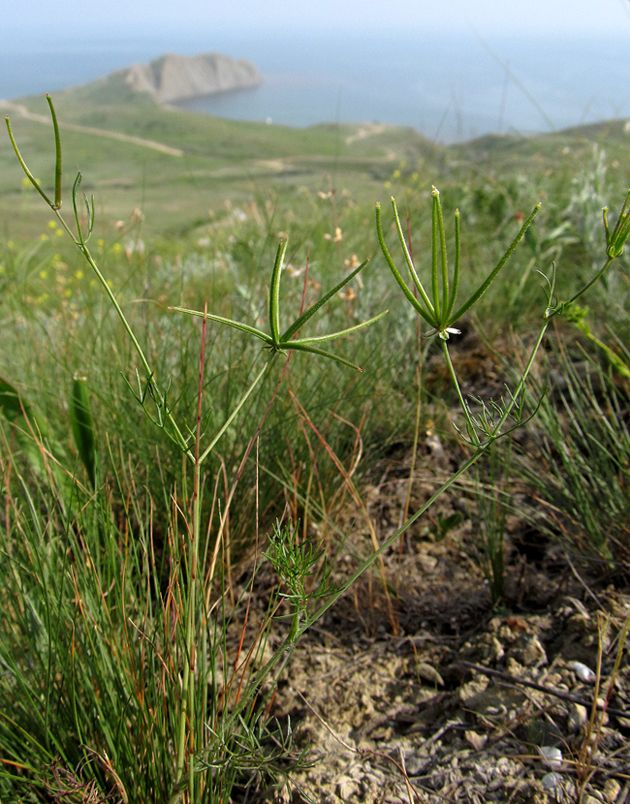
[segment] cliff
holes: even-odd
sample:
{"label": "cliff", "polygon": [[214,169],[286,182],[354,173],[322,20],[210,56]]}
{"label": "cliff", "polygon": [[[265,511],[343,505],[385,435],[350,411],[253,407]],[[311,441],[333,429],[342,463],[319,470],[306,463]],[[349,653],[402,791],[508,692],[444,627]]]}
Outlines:
{"label": "cliff", "polygon": [[190,57],[168,54],[148,64],[137,64],[116,73],[132,91],[148,93],[159,103],[173,103],[195,97],[199,97],[232,90],[258,86],[263,80],[254,64],[244,60],[236,60],[220,54],[212,53]]}

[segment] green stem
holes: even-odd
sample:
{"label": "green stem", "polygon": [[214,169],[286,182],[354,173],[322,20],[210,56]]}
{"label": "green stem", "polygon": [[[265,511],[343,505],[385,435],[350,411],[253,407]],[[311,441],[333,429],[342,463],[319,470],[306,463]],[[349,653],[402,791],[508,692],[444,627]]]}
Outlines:
{"label": "green stem", "polygon": [[524,391],[527,379],[532,367],[538,351],[541,345],[549,325],[549,321],[545,321],[539,333],[536,341],[531,351],[525,368],[521,375],[520,379],[515,391],[512,395],[512,400],[506,407],[493,429],[491,438],[486,444],[488,445],[502,435],[500,431],[503,426],[510,415],[519,398]]}
{"label": "green stem", "polygon": [[183,673],[177,747],[176,780],[179,789],[183,784],[186,767],[186,737],[188,732],[188,752],[189,798],[190,804],[194,804],[194,769],[192,758],[194,752],[195,724],[194,720],[195,712],[194,700],[195,696],[196,657],[195,652],[197,594],[198,590],[198,562],[201,526],[201,501],[200,497],[201,475],[201,463],[197,458],[193,467],[192,541],[190,545],[187,566],[187,576],[188,591],[186,606],[185,659]]}
{"label": "green stem", "polygon": [[[145,354],[112,289],[109,285],[94,259],[86,243],[76,237],[59,211],[53,208],[54,213],[65,231],[72,239],[104,289],[122,324],[139,358],[145,373],[150,383],[155,373],[151,367]],[[167,419],[175,436],[175,440],[190,460],[194,462],[194,455],[188,447],[187,442],[173,416],[166,406],[164,398],[159,390],[154,385],[154,390],[158,395],[160,404],[164,404]]]}
{"label": "green stem", "polygon": [[469,437],[475,447],[479,447],[481,443],[467,403],[462,393],[459,383],[450,355],[446,341],[442,340],[442,349],[451,380],[455,388],[463,414],[466,420],[466,425]]}
{"label": "green stem", "polygon": [[218,432],[204,451],[199,458],[199,463],[202,464],[228,429],[256,387],[270,369],[274,361],[275,353],[272,353],[270,358],[256,376],[226,420]]}
{"label": "green stem", "polygon": [[554,316],[573,303],[595,284],[605,273],[615,259],[617,257],[608,257],[605,263],[585,285],[567,301],[560,304],[551,312],[550,317]]}

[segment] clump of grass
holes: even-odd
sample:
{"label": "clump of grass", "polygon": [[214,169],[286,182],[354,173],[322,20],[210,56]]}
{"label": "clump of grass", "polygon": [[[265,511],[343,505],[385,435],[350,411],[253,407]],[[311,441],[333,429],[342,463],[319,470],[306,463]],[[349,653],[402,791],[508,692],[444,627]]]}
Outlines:
{"label": "clump of grass", "polygon": [[627,387],[616,382],[614,374],[604,369],[592,355],[582,349],[572,355],[562,346],[552,354],[550,372],[554,382],[541,404],[537,424],[538,440],[544,469],[531,465],[526,455],[519,460],[521,470],[536,492],[536,497],[546,514],[542,520],[551,536],[559,537],[579,555],[607,563],[614,558],[618,568],[630,569],[630,557],[627,549],[630,506],[628,495],[630,456],[630,433],[626,414],[628,401]]}
{"label": "clump of grass", "polygon": [[[217,752],[210,749],[213,731],[206,726],[218,654],[222,645],[225,650],[225,628],[220,628],[213,638],[207,633],[213,607],[203,588],[213,588],[221,545],[220,532],[213,546],[202,534],[202,467],[263,378],[270,372],[278,352],[298,351],[327,357],[343,365],[355,367],[350,361],[319,348],[319,343],[352,333],[377,321],[384,313],[331,335],[296,338],[297,332],[365,267],[365,262],[296,318],[289,328],[280,333],[280,278],[286,242],[281,243],[273,266],[268,309],[270,333],[203,311],[202,319],[195,424],[180,423],[167,398],[168,390],[156,382],[156,372],[108,282],[99,267],[89,245],[94,226],[94,201],[84,196],[81,213],[80,174],[76,177],[72,192],[73,228],[62,215],[62,157],[60,133],[54,106],[48,97],[55,142],[55,169],[54,194],[49,195],[31,172],[19,150],[7,120],[10,139],[22,169],[94,273],[115,310],[141,365],[134,382],[127,380],[129,390],[153,424],[166,433],[192,466],[192,480],[186,483],[182,503],[175,508],[171,539],[183,525],[185,536],[181,542],[172,541],[166,598],[153,584],[164,575],[153,565],[148,576],[142,563],[131,564],[130,588],[152,589],[156,601],[145,599],[144,612],[154,628],[162,617],[164,630],[173,636],[158,650],[153,635],[149,641],[164,668],[161,695],[173,703],[168,716],[164,710],[160,738],[176,760],[170,763],[170,781],[165,777],[146,788],[149,799],[170,790],[171,798],[194,801],[205,796],[211,776],[198,771],[198,761]],[[268,349],[270,354],[216,434],[207,440],[202,430],[207,322],[215,320],[259,338]],[[96,464],[92,420],[85,387],[78,378],[73,388],[71,411],[76,444],[92,485],[96,484]],[[121,679],[131,680],[135,674],[133,668],[120,663],[102,681],[111,691],[107,698],[129,700]],[[239,723],[265,673],[237,700],[235,717]],[[129,566],[130,557],[117,555],[105,532],[109,570]],[[117,756],[116,767],[129,764],[107,733],[105,757]],[[108,729],[121,718],[124,708],[96,716],[102,727]],[[95,599],[88,574],[85,589],[76,589],[78,599]],[[88,558],[88,566],[101,569],[97,545],[94,556]],[[50,609],[46,588],[38,590],[43,607]],[[221,716],[222,733],[231,718],[224,712]],[[107,645],[107,655],[119,655],[113,643]],[[125,652],[134,664],[138,657],[125,645]],[[134,716],[127,713],[135,729],[142,728]],[[95,580],[100,587],[106,580],[99,571]],[[146,692],[137,689],[133,696],[145,700]],[[155,555],[155,544],[145,548],[146,555]],[[72,552],[80,557],[83,538]],[[158,607],[158,619],[145,613]],[[77,665],[84,673],[89,663],[84,661]],[[126,612],[127,606],[123,596],[119,611]],[[98,661],[105,661],[100,645]],[[96,699],[89,695],[87,699],[94,707]],[[174,615],[174,626],[166,621]],[[80,685],[72,673],[72,684]],[[302,562],[295,566],[306,572]],[[126,784],[117,777],[124,792]]]}

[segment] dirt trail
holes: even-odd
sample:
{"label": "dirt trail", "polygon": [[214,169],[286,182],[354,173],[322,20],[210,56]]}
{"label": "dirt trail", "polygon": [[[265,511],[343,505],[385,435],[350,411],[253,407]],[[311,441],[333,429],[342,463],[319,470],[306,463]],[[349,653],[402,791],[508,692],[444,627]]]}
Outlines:
{"label": "dirt trail", "polygon": [[355,133],[346,137],[345,141],[347,145],[353,144],[354,142],[361,141],[369,137],[379,135],[383,133],[387,130],[388,126],[374,123],[375,124],[366,124],[357,129]]}
{"label": "dirt trail", "polygon": [[[64,130],[69,130],[107,138],[149,149],[174,157],[181,157],[185,154],[183,150],[156,141],[95,127],[86,126],[79,124],[64,122],[63,126]],[[8,112],[14,113],[25,119],[45,125],[50,125],[50,119],[46,116],[30,112],[25,106],[4,100],[0,100],[0,107]]]}

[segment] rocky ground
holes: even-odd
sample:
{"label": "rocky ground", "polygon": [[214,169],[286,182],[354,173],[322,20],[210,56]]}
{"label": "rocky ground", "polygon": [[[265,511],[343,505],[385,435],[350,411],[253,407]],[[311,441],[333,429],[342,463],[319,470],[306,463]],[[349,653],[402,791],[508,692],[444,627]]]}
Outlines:
{"label": "rocky ground", "polygon": [[[630,598],[621,582],[600,576],[596,581],[557,542],[532,538],[531,527],[514,518],[508,520],[506,587],[503,604],[493,608],[477,555],[478,540],[468,519],[439,539],[430,520],[418,524],[386,558],[385,571],[391,589],[397,627],[392,629],[376,573],[343,599],[298,647],[277,698],[278,713],[292,717],[298,746],[306,747],[311,766],[292,776],[280,799],[293,802],[589,802],[630,802],[630,670],[622,633],[630,614]],[[372,516],[386,531],[389,509],[398,508],[406,486],[406,468],[391,462],[376,484],[364,491]],[[442,461],[439,442],[434,442],[432,461]],[[426,493],[420,480],[413,491],[417,499]],[[444,518],[454,510],[447,500],[442,505]]]}
{"label": "rocky ground", "polygon": [[[571,522],[527,486],[532,473],[545,473],[536,421],[516,434],[515,452],[531,472],[511,472],[503,518],[493,524],[493,508],[480,510],[480,489],[494,489],[487,465],[444,496],[385,554],[383,565],[362,578],[299,643],[275,695],[275,715],[293,726],[296,749],[303,749],[309,766],[291,774],[283,790],[245,796],[247,801],[396,803],[483,802],[579,802],[583,804],[630,802],[630,675],[629,652],[630,606],[627,522],[617,523],[614,538],[620,557],[616,564],[596,557]],[[415,512],[463,461],[462,448],[439,437],[438,428],[428,427],[422,434],[413,470],[409,446],[399,443],[359,483],[362,504],[346,500],[334,517],[339,532],[350,536],[331,563],[333,583],[342,582],[376,538],[381,544],[402,522],[404,509]],[[483,385],[491,397],[501,393],[504,383],[494,361],[474,342],[457,366],[465,392]],[[493,604],[483,546],[490,523],[504,540],[504,587],[499,601]],[[429,363],[433,384],[441,379]],[[327,534],[317,531],[316,538],[326,543]]]}

